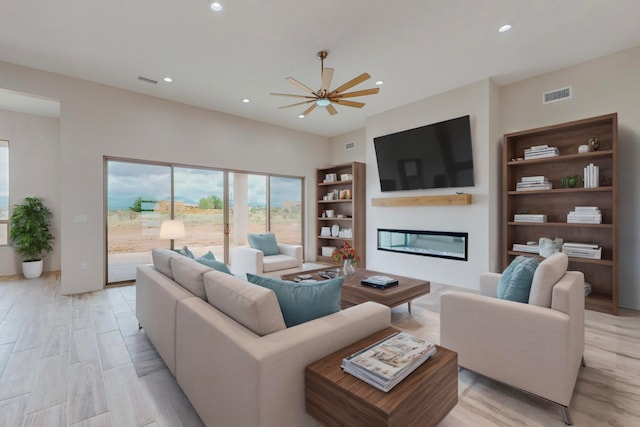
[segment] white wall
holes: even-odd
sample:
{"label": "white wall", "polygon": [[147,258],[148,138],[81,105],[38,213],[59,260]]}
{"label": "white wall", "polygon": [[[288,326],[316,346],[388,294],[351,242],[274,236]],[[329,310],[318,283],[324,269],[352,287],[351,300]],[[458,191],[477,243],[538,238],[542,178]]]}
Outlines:
{"label": "white wall", "polygon": [[[0,110],[0,139],[9,140],[9,201],[11,214],[13,205],[21,203],[25,197],[32,196],[41,197],[45,205],[51,209],[53,214],[51,231],[56,238],[52,252],[44,257],[44,271],[59,270],[61,264],[60,247],[61,243],[60,234],[60,194],[58,161],[59,157],[59,121],[55,119],[33,115]],[[17,257],[11,246],[0,247],[0,275],[12,275],[21,274],[21,259]]]}
{"label": "white wall", "polygon": [[[61,103],[59,153],[60,226],[62,285],[63,293],[74,293],[101,289],[105,281],[104,215],[103,198],[103,156],[110,156],[173,162],[186,164],[282,174],[306,177],[307,208],[306,223],[311,225],[315,211],[313,203],[315,168],[326,166],[329,162],[328,138],[291,130],[202,109],[6,63],[0,62],[0,88],[58,99]],[[77,224],[72,220],[76,214],[88,215],[88,224]],[[312,242],[314,227],[306,226],[306,240]],[[80,270],[80,262],[87,262],[88,270]],[[17,163],[14,167],[27,167]]]}
{"label": "white wall", "polygon": [[[640,223],[640,175],[637,170],[640,163],[640,46],[622,52],[597,59],[501,88],[500,113],[503,133],[517,131],[610,113],[618,112],[619,138],[619,306],[627,308],[640,309]],[[573,98],[544,105],[541,101],[543,92],[561,88],[570,85],[573,89]]]}
{"label": "white wall", "polygon": [[[336,136],[330,139],[330,164],[333,165],[355,162],[366,162],[366,129],[362,128],[354,131]],[[344,149],[347,143],[355,143],[355,148],[348,150]]]}
{"label": "white wall", "polygon": [[[491,232],[496,229],[495,219],[490,217],[497,212],[497,177],[498,159],[489,154],[497,152],[498,139],[495,123],[490,120],[492,109],[497,109],[495,86],[488,79],[368,118],[366,127],[367,201],[367,266],[385,272],[427,279],[434,282],[476,288],[478,275],[489,270],[496,264],[498,235]],[[413,128],[461,116],[470,114],[474,162],[475,186],[459,188],[390,192],[381,193],[380,189],[373,138],[391,133]],[[415,255],[399,254],[377,250],[377,228],[392,228],[460,232],[469,232],[469,258],[468,262]],[[371,198],[450,194],[460,191],[472,194],[472,205],[454,206],[371,207]]]}

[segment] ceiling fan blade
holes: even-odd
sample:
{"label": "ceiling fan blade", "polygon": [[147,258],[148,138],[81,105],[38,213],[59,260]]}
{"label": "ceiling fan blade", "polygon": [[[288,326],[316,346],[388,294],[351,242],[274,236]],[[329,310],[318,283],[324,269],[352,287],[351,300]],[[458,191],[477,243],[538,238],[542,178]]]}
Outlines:
{"label": "ceiling fan blade", "polygon": [[328,92],[331,84],[332,78],[334,73],[334,69],[330,68],[323,68],[322,77],[322,84],[321,91],[325,91]]}
{"label": "ceiling fan blade", "polygon": [[339,99],[333,99],[332,102],[334,102],[340,105],[358,108],[361,108],[366,104],[361,102],[350,101]]}
{"label": "ceiling fan blade", "polygon": [[338,113],[338,112],[333,105],[329,104],[329,105],[325,107],[329,114],[333,116],[334,115]]}
{"label": "ceiling fan blade", "polygon": [[330,96],[333,96],[342,92],[370,78],[371,76],[367,73],[365,72],[337,88],[332,92],[331,91]]}
{"label": "ceiling fan blade", "polygon": [[291,77],[287,77],[286,80],[290,82],[292,84],[299,87],[307,92],[312,94],[316,96],[318,96],[319,95],[310,88],[302,83]]}
{"label": "ceiling fan blade", "polygon": [[313,102],[315,106],[315,99],[312,100],[306,101],[301,102],[278,107],[278,109],[282,109],[291,107],[301,105],[307,104]]}
{"label": "ceiling fan blade", "polygon": [[380,88],[373,88],[369,89],[339,94],[335,95],[336,98],[342,98],[357,97],[362,96],[371,95],[379,93]]}
{"label": "ceiling fan blade", "polygon": [[314,102],[311,106],[302,113],[303,114],[301,115],[306,117],[309,113],[315,109],[317,104]]}
{"label": "ceiling fan blade", "polygon": [[293,97],[300,98],[312,99],[316,99],[316,97],[314,96],[298,95],[292,94],[274,93],[270,93],[270,95],[275,96]]}

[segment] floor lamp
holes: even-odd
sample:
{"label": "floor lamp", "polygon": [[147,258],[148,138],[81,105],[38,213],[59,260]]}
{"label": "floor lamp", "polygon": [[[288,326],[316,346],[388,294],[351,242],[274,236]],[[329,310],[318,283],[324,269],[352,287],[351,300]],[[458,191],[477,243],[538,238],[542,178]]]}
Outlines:
{"label": "floor lamp", "polygon": [[186,234],[185,231],[183,222],[179,220],[164,220],[161,224],[159,239],[170,239],[170,249],[173,250],[174,248],[174,239],[184,238]]}

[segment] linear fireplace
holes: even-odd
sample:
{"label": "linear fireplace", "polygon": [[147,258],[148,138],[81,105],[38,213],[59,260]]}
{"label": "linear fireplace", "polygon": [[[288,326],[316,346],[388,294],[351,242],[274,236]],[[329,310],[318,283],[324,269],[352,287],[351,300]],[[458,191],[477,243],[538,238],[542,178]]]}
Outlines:
{"label": "linear fireplace", "polygon": [[377,246],[378,250],[428,256],[464,261],[468,261],[468,233],[412,230],[382,229],[378,229],[378,235]]}

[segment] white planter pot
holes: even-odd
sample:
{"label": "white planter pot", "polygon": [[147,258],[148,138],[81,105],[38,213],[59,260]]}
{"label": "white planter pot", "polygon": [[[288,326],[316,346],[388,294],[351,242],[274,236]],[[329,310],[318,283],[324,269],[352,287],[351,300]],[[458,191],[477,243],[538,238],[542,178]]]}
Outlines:
{"label": "white planter pot", "polygon": [[23,274],[26,279],[37,278],[42,274],[43,266],[43,260],[38,260],[36,261],[23,261],[22,264]]}

